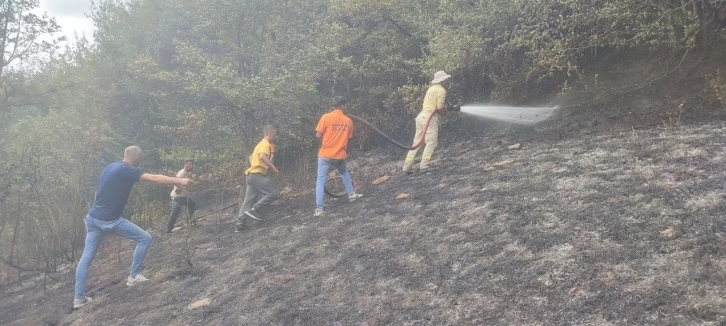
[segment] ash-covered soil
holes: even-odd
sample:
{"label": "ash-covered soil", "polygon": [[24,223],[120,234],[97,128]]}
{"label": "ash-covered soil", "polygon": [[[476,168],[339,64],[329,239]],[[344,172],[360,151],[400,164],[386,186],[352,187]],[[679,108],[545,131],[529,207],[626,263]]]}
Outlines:
{"label": "ash-covered soil", "polygon": [[[46,295],[38,286],[8,287],[3,291],[0,323],[15,325],[620,325],[717,325],[726,323],[726,251],[724,205],[726,173],[726,127],[721,123],[704,125],[576,137],[554,141],[535,136],[482,137],[443,141],[437,154],[438,171],[407,177],[399,172],[404,151],[357,153],[349,165],[363,198],[354,203],[331,200],[325,217],[313,218],[314,199],[311,190],[278,205],[269,220],[254,225],[245,233],[233,234],[233,212],[219,213],[200,222],[185,245],[185,229],[170,236],[153,229],[154,242],[145,263],[148,282],[132,289],[124,286],[134,244],[124,240],[108,241],[97,255],[88,283],[92,304],[71,313],[73,265],[50,281]],[[197,248],[190,268],[183,260],[184,248]],[[187,305],[208,298],[209,305],[191,309]],[[385,174],[392,178],[376,186],[370,182]],[[521,150],[506,148],[521,141]],[[411,194],[408,199],[395,199],[401,193]]]}

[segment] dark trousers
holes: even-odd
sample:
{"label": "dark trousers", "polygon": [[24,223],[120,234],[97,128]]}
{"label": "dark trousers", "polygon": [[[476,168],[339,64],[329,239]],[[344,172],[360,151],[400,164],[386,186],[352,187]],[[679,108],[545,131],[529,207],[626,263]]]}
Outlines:
{"label": "dark trousers", "polygon": [[192,224],[192,217],[195,210],[195,202],[190,198],[177,196],[172,199],[171,204],[172,209],[167,221],[167,225],[166,230],[167,233],[172,232],[177,218],[181,212],[182,208],[186,206],[190,225]]}
{"label": "dark trousers", "polygon": [[236,225],[240,227],[244,226],[246,218],[245,212],[253,208],[258,212],[263,210],[279,197],[279,191],[272,186],[268,177],[262,174],[251,174],[246,177],[246,186],[245,197],[241,208],[240,209]]}

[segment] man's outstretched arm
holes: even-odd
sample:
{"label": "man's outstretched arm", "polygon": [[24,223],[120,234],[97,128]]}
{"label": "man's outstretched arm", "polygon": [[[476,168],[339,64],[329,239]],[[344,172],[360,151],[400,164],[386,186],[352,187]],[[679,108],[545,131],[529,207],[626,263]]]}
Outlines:
{"label": "man's outstretched arm", "polygon": [[194,183],[191,179],[185,178],[168,177],[168,176],[145,173],[141,175],[140,181],[141,180],[157,184],[168,185],[174,185],[184,187],[188,186]]}

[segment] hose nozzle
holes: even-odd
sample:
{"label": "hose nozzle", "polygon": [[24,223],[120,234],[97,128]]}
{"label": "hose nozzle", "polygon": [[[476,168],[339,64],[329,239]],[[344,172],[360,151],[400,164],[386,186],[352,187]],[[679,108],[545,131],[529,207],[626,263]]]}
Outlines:
{"label": "hose nozzle", "polygon": [[446,110],[448,111],[452,111],[456,112],[457,111],[461,111],[461,101],[457,99],[457,100],[450,101],[446,103]]}

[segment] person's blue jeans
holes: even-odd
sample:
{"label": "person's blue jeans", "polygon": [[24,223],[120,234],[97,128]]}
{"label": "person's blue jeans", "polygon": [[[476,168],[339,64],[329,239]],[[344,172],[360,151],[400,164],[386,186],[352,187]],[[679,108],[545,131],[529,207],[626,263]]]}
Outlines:
{"label": "person's blue jeans", "polygon": [[85,287],[88,273],[98,247],[107,234],[111,233],[137,242],[133,257],[130,276],[133,277],[140,273],[143,267],[143,262],[152,240],[151,235],[133,223],[121,217],[117,219],[110,221],[99,220],[87,215],[85,219],[85,226],[87,231],[84,250],[76,270],[75,283],[75,298],[81,298],[85,297]]}
{"label": "person's blue jeans", "polygon": [[340,172],[347,195],[351,195],[355,194],[351,179],[344,160],[338,160],[320,157],[318,159],[317,181],[316,186],[316,209],[324,209],[324,188],[327,178],[330,167],[335,167]]}

